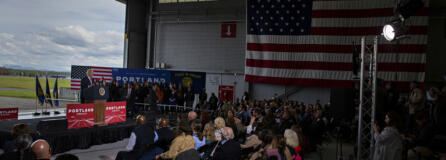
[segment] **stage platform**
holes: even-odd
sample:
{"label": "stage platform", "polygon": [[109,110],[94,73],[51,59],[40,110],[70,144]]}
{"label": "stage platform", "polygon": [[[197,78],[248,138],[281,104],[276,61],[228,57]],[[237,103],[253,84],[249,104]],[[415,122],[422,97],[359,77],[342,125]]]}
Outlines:
{"label": "stage platform", "polygon": [[29,125],[30,133],[34,140],[39,139],[46,139],[51,146],[53,154],[65,152],[74,149],[86,149],[93,145],[97,145],[116,142],[128,137],[129,137],[136,124],[134,119],[128,119],[124,122],[109,124],[108,126],[73,129],[67,129],[64,111],[63,111],[58,115],[50,115],[32,116],[32,114],[20,115],[18,120],[0,121],[0,145],[13,138],[10,133],[14,124],[19,123],[24,123]]}
{"label": "stage platform", "polygon": [[[40,118],[44,118],[61,117],[65,117],[66,115],[65,110],[66,112],[66,108],[65,107],[63,108],[52,109],[46,110],[51,114],[47,115],[43,115],[41,110],[38,111],[39,115],[35,116],[34,114],[35,113],[30,111],[20,112],[20,109],[18,115],[18,120],[35,119]],[[55,114],[54,110],[59,112],[59,114]]]}

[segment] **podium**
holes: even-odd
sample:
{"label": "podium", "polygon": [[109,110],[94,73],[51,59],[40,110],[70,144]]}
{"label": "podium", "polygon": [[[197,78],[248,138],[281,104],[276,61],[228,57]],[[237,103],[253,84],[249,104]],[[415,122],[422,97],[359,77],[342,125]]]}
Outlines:
{"label": "podium", "polygon": [[93,103],[94,105],[94,119],[95,125],[105,125],[104,121],[105,119],[105,115],[106,103],[109,96],[109,91],[108,86],[98,85],[94,85],[94,86],[87,88],[84,90],[85,100],[86,103]]}

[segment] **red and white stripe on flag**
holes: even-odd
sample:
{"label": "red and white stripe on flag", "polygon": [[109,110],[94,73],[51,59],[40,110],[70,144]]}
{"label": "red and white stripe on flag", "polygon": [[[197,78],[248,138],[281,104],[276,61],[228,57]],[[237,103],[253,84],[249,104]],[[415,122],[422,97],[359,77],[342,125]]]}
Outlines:
{"label": "red and white stripe on flag", "polygon": [[72,66],[71,81],[71,89],[74,90],[80,90],[81,84],[81,79],[86,76],[86,70],[89,69],[93,70],[93,77],[95,80],[99,80],[103,79],[107,81],[107,82],[111,82],[112,78],[112,69],[114,68],[109,67],[105,67],[85,66]]}
{"label": "red and white stripe on flag", "polygon": [[98,67],[92,66],[91,68],[93,71],[93,77],[95,80],[99,80],[103,79],[107,81],[107,82],[111,82],[112,78],[112,68],[110,67]]}
{"label": "red and white stripe on flag", "polygon": [[[368,44],[372,44],[372,36],[381,34],[383,25],[391,21],[393,15],[394,1],[384,0],[313,0],[311,16],[311,27],[309,34],[297,35],[274,34],[274,29],[281,32],[291,25],[302,25],[302,23],[290,24],[286,21],[281,25],[267,23],[263,25],[264,19],[278,19],[273,16],[268,16],[280,12],[263,11],[269,7],[258,7],[254,5],[248,5],[248,23],[255,24],[248,27],[248,32],[246,36],[246,49],[245,80],[249,82],[287,85],[325,87],[352,87],[352,42],[356,42],[358,50],[361,36],[368,36]],[[379,40],[378,53],[378,78],[399,83],[405,85],[411,81],[424,81],[427,43],[428,10],[427,5],[407,20],[406,24],[409,28],[408,33],[409,39],[400,40],[399,44],[388,42],[383,39]],[[266,34],[257,33],[253,34],[249,32],[255,30],[257,26],[268,26],[270,33]],[[287,10],[285,4],[285,9],[281,9],[280,14],[291,12],[298,10]],[[260,17],[256,17],[260,13],[268,13]],[[261,0],[261,4],[270,2],[266,0]],[[259,0],[248,0],[254,3]],[[301,17],[291,17],[292,20]],[[261,27],[260,32],[265,30]],[[302,21],[306,18],[302,16]]]}

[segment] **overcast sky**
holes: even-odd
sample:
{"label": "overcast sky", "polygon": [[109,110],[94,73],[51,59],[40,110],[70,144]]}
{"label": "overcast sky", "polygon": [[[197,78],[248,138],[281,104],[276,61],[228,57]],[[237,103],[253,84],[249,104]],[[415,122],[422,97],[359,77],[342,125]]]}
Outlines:
{"label": "overcast sky", "polygon": [[70,71],[72,65],[86,65],[114,67],[122,67],[123,61],[123,47],[125,15],[125,5],[114,0],[0,0],[0,66],[14,66],[24,68],[30,68],[42,70],[65,71]]}

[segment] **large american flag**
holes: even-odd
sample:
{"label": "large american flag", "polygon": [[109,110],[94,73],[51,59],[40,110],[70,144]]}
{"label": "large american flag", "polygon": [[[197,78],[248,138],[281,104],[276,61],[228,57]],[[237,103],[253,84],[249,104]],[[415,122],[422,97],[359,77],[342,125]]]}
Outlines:
{"label": "large american flag", "polygon": [[80,90],[80,87],[81,79],[86,76],[86,73],[88,69],[92,69],[93,71],[93,76],[94,80],[98,80],[103,79],[109,82],[112,80],[112,68],[110,67],[104,67],[86,66],[82,66],[72,65],[71,74],[71,89],[74,90]]}
{"label": "large american flag", "polygon": [[[393,0],[248,0],[247,7],[247,30],[246,41],[247,45],[246,54],[245,79],[250,82],[284,85],[327,87],[352,87],[352,41],[359,45],[362,36],[367,36],[371,45],[372,36],[381,34],[383,25],[391,21],[395,4]],[[427,5],[405,22],[409,27],[408,34],[410,39],[399,40],[399,44],[388,42],[382,38],[379,42],[378,51],[378,78],[395,81],[401,86],[405,86],[409,81],[424,81],[427,43],[428,10]]]}

